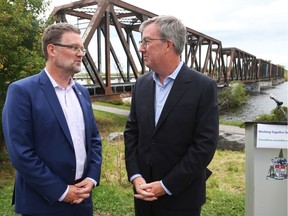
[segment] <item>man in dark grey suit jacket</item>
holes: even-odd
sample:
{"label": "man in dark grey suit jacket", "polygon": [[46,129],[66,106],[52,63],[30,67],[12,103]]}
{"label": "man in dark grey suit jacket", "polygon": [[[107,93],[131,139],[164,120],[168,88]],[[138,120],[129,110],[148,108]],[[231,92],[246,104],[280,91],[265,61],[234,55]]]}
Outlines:
{"label": "man in dark grey suit jacket", "polygon": [[126,167],[129,179],[133,184],[134,188],[135,216],[200,216],[201,206],[206,202],[206,178],[211,174],[207,167],[215,153],[218,136],[219,124],[217,93],[217,86],[215,81],[209,77],[187,67],[181,60],[180,56],[186,41],[186,28],[177,18],[169,16],[159,16],[143,22],[140,28],[142,39],[139,50],[143,55],[145,63],[152,71],[138,78],[133,93],[130,114],[128,118],[124,134],[125,140],[125,153]]}

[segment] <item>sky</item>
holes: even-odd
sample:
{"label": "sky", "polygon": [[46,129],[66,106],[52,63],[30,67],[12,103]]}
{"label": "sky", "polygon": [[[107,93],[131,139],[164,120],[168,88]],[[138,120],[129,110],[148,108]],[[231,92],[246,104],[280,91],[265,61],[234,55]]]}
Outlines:
{"label": "sky", "polygon": [[[274,64],[284,66],[288,71],[288,0],[232,0],[204,0],[198,1],[192,0],[178,0],[174,1],[160,0],[125,0],[123,1],[158,15],[172,15],[181,19],[185,26],[221,41],[223,48],[235,47],[259,58],[270,61]],[[72,2],[74,0],[52,0],[51,5],[51,11],[56,6]]]}

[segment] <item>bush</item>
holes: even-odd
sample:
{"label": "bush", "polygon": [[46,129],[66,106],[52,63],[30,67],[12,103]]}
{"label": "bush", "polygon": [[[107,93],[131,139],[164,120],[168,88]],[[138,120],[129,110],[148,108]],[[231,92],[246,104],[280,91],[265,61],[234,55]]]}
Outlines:
{"label": "bush", "polygon": [[244,86],[244,84],[238,81],[234,81],[236,82],[232,82],[229,86],[222,89],[218,92],[218,99],[219,109],[220,111],[224,111],[233,108],[239,108],[242,104],[246,102],[247,98],[246,92]]}
{"label": "bush", "polygon": [[287,107],[283,106],[282,109],[285,113],[285,116],[284,114],[281,110],[276,108],[272,110],[270,114],[265,114],[257,116],[253,121],[273,121],[271,122],[278,121],[287,121],[288,118]]}

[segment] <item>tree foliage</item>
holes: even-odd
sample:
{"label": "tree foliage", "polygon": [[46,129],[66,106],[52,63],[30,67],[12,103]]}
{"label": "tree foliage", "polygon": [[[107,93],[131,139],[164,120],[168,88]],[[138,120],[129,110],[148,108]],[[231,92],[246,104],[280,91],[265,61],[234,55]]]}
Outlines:
{"label": "tree foliage", "polygon": [[[6,95],[7,89],[10,83],[14,81],[36,73],[44,66],[44,58],[42,57],[41,44],[41,36],[44,25],[43,19],[39,19],[39,17],[43,17],[45,10],[49,4],[41,0],[0,0],[0,45],[0,75],[1,79],[0,86],[0,110],[2,111]],[[3,143],[2,124],[0,126],[0,148]],[[2,120],[2,114],[0,118]]]}

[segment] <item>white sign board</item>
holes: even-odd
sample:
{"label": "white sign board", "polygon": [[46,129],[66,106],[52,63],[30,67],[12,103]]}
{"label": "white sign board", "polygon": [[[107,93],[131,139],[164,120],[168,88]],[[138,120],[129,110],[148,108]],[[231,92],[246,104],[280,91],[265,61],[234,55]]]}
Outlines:
{"label": "white sign board", "polygon": [[257,124],[257,148],[271,148],[288,149],[288,129],[287,125],[277,125],[261,124]]}

